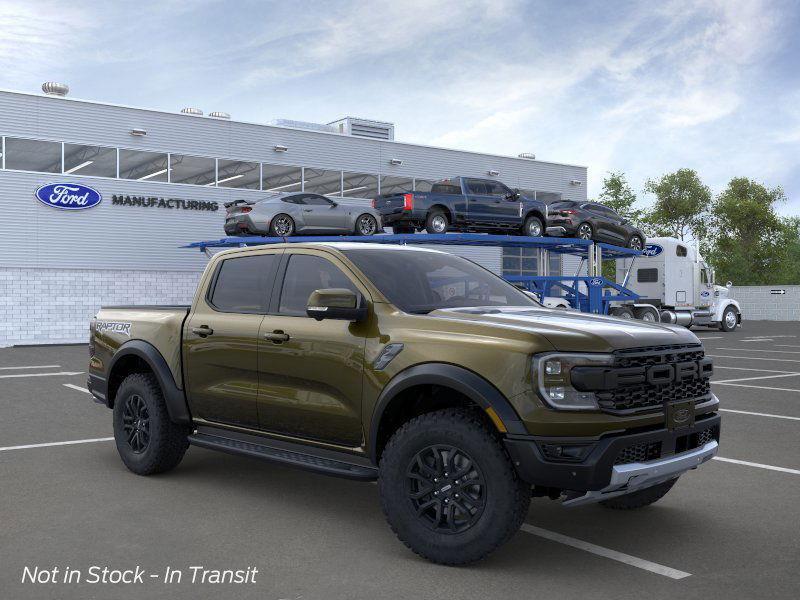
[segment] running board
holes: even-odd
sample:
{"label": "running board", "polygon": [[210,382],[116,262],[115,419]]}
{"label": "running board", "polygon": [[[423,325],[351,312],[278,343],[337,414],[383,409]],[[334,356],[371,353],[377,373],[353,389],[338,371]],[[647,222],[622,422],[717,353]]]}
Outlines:
{"label": "running board", "polygon": [[[330,451],[318,450],[313,447],[279,442],[264,438],[262,442],[257,436],[240,436],[233,432],[215,429],[213,434],[200,430],[188,436],[189,441],[192,445],[233,454],[248,456],[333,476],[359,480],[372,481],[378,478],[377,468],[348,461],[349,455]],[[342,454],[342,460],[329,456]],[[298,450],[286,448],[288,446],[297,447]]]}

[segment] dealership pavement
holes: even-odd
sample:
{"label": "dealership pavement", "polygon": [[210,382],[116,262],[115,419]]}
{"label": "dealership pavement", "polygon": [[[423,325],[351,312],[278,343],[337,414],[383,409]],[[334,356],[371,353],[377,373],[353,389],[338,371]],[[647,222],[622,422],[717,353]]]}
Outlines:
{"label": "dealership pavement", "polygon": [[[716,365],[714,389],[724,410],[720,458],[685,476],[661,502],[641,511],[619,512],[596,506],[566,509],[547,499],[534,499],[523,531],[486,561],[467,568],[442,568],[419,559],[396,540],[381,516],[376,485],[336,479],[191,447],[179,469],[161,476],[140,478],[125,470],[111,441],[111,414],[85,393],[86,346],[12,348],[0,350],[0,599],[143,598],[257,598],[261,599],[488,598],[797,598],[800,577],[800,323],[750,322],[733,334],[697,329]],[[146,577],[143,584],[21,584],[24,567],[87,569],[93,565],[133,569],[138,565],[156,575],[168,568],[184,570],[184,581],[168,585]],[[187,581],[191,564],[220,569],[259,568],[255,584],[191,584]],[[83,440],[67,446],[50,443]]]}

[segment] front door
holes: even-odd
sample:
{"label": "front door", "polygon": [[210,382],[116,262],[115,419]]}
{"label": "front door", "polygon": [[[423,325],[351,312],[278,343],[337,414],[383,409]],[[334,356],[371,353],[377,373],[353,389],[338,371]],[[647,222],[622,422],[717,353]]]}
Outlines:
{"label": "front door", "polygon": [[286,255],[283,274],[268,314],[261,325],[262,342],[259,348],[259,426],[264,430],[301,438],[313,439],[354,448],[362,445],[361,402],[366,325],[339,320],[316,321],[306,315],[307,300],[314,289],[347,288],[365,296],[367,291],[360,286],[344,264],[328,253],[311,250],[298,250]]}
{"label": "front door", "polygon": [[304,205],[302,208],[304,220],[309,230],[313,230],[331,233],[336,233],[344,231],[348,229],[348,217],[347,212],[342,206],[330,199],[320,195],[314,194],[309,194],[304,199]]}
{"label": "front door", "polygon": [[184,383],[193,416],[204,420],[253,428],[258,427],[258,348],[261,343],[260,330],[269,301],[269,297],[282,251],[269,251],[250,256],[228,258],[220,262],[208,287],[208,293],[198,300],[184,327]]}

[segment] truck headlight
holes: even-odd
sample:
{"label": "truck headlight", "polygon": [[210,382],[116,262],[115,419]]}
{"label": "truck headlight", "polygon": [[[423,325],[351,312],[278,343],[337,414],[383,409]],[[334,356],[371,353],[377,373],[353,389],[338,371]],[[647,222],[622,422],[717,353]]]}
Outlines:
{"label": "truck headlight", "polygon": [[577,390],[571,385],[570,372],[574,367],[583,366],[613,366],[613,356],[601,354],[554,353],[534,356],[532,364],[532,376],[535,388],[542,399],[553,408],[564,410],[595,410],[599,409],[595,393]]}

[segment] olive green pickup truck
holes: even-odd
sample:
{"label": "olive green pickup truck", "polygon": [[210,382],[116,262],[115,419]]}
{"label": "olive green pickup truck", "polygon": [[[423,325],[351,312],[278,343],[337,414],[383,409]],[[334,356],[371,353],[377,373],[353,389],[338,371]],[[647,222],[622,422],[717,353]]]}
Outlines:
{"label": "olive green pickup truck", "polygon": [[89,388],[97,401],[112,409],[116,446],[126,467],[144,476],[176,468],[190,444],[358,480],[377,480],[385,516],[398,537],[417,554],[441,564],[463,564],[481,559],[513,536],[527,515],[531,496],[547,496],[569,506],[597,502],[614,509],[636,509],[661,499],[681,475],[716,455],[720,431],[719,402],[709,387],[713,366],[695,335],[685,328],[546,309],[499,277],[468,260],[439,251],[364,243],[293,243],[230,250],[214,255],[206,268],[191,306],[103,307],[91,323]]}

